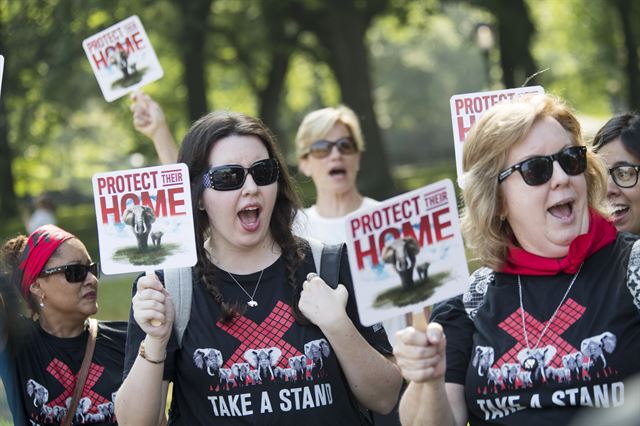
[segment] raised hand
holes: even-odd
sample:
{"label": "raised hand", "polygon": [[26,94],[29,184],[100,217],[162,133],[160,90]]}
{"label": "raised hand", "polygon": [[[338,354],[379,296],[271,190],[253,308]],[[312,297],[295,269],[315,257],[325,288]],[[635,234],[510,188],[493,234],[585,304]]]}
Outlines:
{"label": "raised hand", "polygon": [[148,95],[141,91],[137,91],[132,94],[130,98],[132,102],[130,108],[133,113],[133,123],[135,128],[141,133],[149,138],[154,139],[157,135],[158,131],[167,127],[165,116],[160,106]]}

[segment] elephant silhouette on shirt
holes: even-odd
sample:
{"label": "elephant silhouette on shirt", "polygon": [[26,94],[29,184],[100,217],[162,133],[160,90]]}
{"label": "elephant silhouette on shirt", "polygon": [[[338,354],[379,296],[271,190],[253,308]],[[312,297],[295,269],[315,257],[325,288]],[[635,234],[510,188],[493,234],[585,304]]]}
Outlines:
{"label": "elephant silhouette on shirt", "polygon": [[589,374],[591,375],[598,370],[603,369],[607,367],[607,362],[605,357],[605,353],[611,353],[615,350],[617,341],[616,336],[612,333],[607,331],[598,335],[587,338],[582,341],[580,348],[581,352],[584,356],[589,358],[586,368],[589,370]]}
{"label": "elephant silhouette on shirt", "polygon": [[292,357],[288,359],[290,367],[293,371],[291,376],[294,381],[305,380],[306,376],[306,372],[307,358],[305,355],[301,355]]}
{"label": "elephant silhouette on shirt", "polygon": [[304,350],[306,357],[312,361],[311,367],[311,376],[317,378],[323,377],[326,375],[323,358],[328,358],[330,351],[330,347],[328,343],[325,339],[318,339],[313,341],[309,342],[304,345]]}
{"label": "elephant silhouette on shirt", "polygon": [[148,238],[151,231],[152,223],[155,222],[155,215],[153,209],[145,205],[134,205],[129,207],[123,212],[122,221],[127,225],[131,226],[137,240],[137,246],[140,251],[146,251],[148,248]]}
{"label": "elephant silhouette on shirt", "polygon": [[223,360],[221,352],[219,350],[212,348],[199,348],[194,351],[193,358],[195,366],[200,369],[206,369],[208,375],[214,378],[214,384],[218,386],[222,386],[222,380],[220,374],[220,369],[223,364]]}
{"label": "elephant silhouette on shirt", "polygon": [[42,408],[48,402],[49,394],[48,390],[43,386],[38,383],[32,379],[27,380],[27,392],[28,396],[33,398],[33,403],[35,407]]}
{"label": "elephant silhouette on shirt", "polygon": [[494,350],[492,347],[484,346],[476,346],[473,359],[472,364],[477,370],[479,376],[484,376],[493,364],[494,360]]}
{"label": "elephant silhouette on shirt", "polygon": [[276,347],[270,347],[272,348],[251,349],[244,352],[244,357],[252,367],[256,368],[259,373],[262,382],[271,381],[275,379],[274,368],[277,364],[282,354],[281,350]]}
{"label": "elephant silhouette on shirt", "polygon": [[231,367],[237,387],[242,387],[247,385],[247,379],[249,376],[250,367],[249,363],[234,363]]}

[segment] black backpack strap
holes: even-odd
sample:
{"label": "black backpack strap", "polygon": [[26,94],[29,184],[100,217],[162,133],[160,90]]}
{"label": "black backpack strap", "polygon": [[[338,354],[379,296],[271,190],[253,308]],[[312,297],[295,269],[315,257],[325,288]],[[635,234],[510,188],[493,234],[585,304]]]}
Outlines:
{"label": "black backpack strap", "polygon": [[335,245],[324,245],[321,256],[320,271],[320,276],[330,287],[335,289],[339,283],[339,277],[341,260],[344,244],[337,244]]}

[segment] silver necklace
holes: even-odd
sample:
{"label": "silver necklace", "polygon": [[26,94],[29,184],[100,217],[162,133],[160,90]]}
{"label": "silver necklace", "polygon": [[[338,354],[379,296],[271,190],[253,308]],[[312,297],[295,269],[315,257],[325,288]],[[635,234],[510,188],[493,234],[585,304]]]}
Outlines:
{"label": "silver necklace", "polygon": [[253,299],[255,295],[261,280],[262,276],[264,272],[264,268],[261,272],[252,295],[250,295],[236,279],[232,274],[227,271],[228,274],[232,279],[240,288],[250,299],[247,303],[249,307],[254,307],[258,306],[258,302]]}
{"label": "silver necklace", "polygon": [[[547,322],[544,328],[538,338],[536,344],[533,349],[535,351],[540,343],[542,338],[548,329],[555,317],[557,313],[563,304],[576,280],[579,274],[582,267],[582,263],[578,270],[572,279],[569,285],[560,302],[556,308],[552,315]],[[517,280],[518,281],[519,299],[520,306],[521,310],[522,327],[526,346],[530,354],[532,350],[529,344],[527,332],[525,324],[524,308],[523,303],[522,289],[521,278],[519,274]],[[525,364],[532,358],[528,358],[525,362]],[[528,366],[525,365],[525,370]]]}

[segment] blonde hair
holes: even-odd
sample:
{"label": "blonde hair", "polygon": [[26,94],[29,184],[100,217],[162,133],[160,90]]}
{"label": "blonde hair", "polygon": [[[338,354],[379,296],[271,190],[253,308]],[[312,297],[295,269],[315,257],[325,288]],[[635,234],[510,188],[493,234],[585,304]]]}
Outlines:
{"label": "blonde hair", "polygon": [[303,157],[308,153],[310,145],[314,142],[325,137],[331,130],[336,123],[342,123],[347,127],[357,146],[360,152],[364,151],[365,147],[361,129],[358,118],[353,110],[343,104],[336,107],[329,107],[313,111],[307,114],[300,125],[296,137],[296,151],[299,159]]}
{"label": "blonde hair", "polygon": [[[463,167],[465,171],[463,196],[465,205],[461,218],[461,227],[468,247],[472,249],[484,265],[499,271],[506,260],[508,242],[512,234],[508,222],[501,217],[503,198],[499,189],[498,174],[504,169],[507,156],[512,147],[524,139],[537,121],[545,117],[554,118],[567,132],[573,145],[584,146],[579,122],[569,108],[557,97],[547,94],[543,95],[525,96],[495,106],[484,114],[473,126],[463,146]],[[584,173],[587,186],[588,206],[607,216],[605,205],[607,182],[606,168],[598,156],[589,151],[587,155],[587,167]]]}

